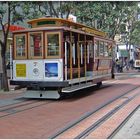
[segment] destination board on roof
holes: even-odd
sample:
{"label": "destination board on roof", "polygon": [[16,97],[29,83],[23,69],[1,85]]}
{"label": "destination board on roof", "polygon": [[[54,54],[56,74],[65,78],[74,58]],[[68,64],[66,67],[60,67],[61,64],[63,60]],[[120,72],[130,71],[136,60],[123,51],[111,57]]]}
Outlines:
{"label": "destination board on roof", "polygon": [[41,21],[36,23],[38,24],[36,25],[46,25],[50,24],[53,25],[57,23],[54,21]]}
{"label": "destination board on roof", "polygon": [[38,20],[40,21],[34,22],[30,25],[32,25],[32,28],[40,26],[38,27],[42,26],[41,27],[53,26],[51,27],[56,26],[61,26],[62,25],[61,22],[53,20],[42,20],[44,21]]}

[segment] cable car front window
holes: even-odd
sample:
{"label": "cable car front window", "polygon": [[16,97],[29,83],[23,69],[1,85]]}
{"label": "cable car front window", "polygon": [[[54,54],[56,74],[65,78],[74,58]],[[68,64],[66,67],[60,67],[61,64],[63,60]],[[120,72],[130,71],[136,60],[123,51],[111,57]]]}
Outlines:
{"label": "cable car front window", "polygon": [[15,46],[16,44],[16,57],[25,57],[25,35],[20,35],[16,36],[15,40],[16,38]]}
{"label": "cable car front window", "polygon": [[59,56],[59,45],[60,47],[59,41],[60,43],[59,38],[59,34],[57,33],[51,33],[53,34],[49,33],[51,34],[47,34],[47,56]]}
{"label": "cable car front window", "polygon": [[30,44],[30,55],[31,59],[33,57],[41,57],[42,59],[43,53],[42,43],[43,45],[42,41],[43,43],[42,38],[42,33],[31,33],[30,36],[30,42],[29,40]]}

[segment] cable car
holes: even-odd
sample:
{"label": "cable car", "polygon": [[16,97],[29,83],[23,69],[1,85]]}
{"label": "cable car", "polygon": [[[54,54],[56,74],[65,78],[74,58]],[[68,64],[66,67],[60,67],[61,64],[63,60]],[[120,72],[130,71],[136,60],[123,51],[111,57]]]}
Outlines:
{"label": "cable car", "polygon": [[13,32],[13,59],[12,61],[13,65],[12,74],[12,78],[9,82],[13,85],[19,85],[26,86],[27,90],[24,97],[33,98],[60,99],[62,93],[72,93],[72,92],[96,85],[100,86],[103,80],[111,79],[113,74],[112,67],[113,54],[114,50],[115,42],[107,37],[107,34],[94,28],[89,27],[85,25],[78,23],[65,19],[47,17],[29,20],[28,22],[31,26],[31,28]]}
{"label": "cable car", "polygon": [[[140,70],[140,49],[138,47],[137,50],[135,52],[135,57],[134,64],[134,68]],[[134,60],[129,61],[131,62],[131,67],[133,67],[133,62],[132,61]]]}

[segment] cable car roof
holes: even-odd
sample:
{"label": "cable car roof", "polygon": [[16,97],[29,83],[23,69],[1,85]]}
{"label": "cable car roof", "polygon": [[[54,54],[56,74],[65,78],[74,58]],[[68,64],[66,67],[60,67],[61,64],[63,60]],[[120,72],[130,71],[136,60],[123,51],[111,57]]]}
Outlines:
{"label": "cable car roof", "polygon": [[72,28],[77,29],[93,34],[104,37],[108,35],[106,33],[91,27],[78,23],[74,22],[70,20],[60,18],[44,17],[42,18],[34,19],[27,22],[29,24],[31,24],[32,28],[41,27],[45,27],[43,26],[47,27],[45,26],[52,27],[52,26],[55,27],[64,26]]}

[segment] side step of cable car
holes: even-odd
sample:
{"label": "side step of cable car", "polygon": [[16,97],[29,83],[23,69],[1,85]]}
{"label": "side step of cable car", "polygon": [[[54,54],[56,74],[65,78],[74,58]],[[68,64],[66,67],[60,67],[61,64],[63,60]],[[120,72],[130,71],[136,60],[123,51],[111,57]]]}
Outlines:
{"label": "side step of cable car", "polygon": [[86,88],[91,87],[96,85],[98,84],[93,84],[93,82],[89,82],[87,83],[81,83],[77,85],[73,85],[69,87],[64,88],[63,87],[62,92],[67,93],[68,93],[80,90]]}

